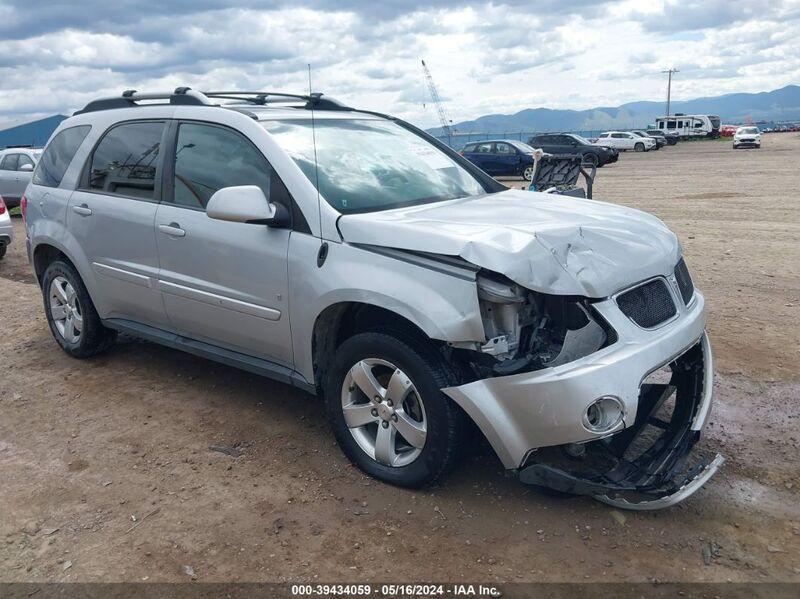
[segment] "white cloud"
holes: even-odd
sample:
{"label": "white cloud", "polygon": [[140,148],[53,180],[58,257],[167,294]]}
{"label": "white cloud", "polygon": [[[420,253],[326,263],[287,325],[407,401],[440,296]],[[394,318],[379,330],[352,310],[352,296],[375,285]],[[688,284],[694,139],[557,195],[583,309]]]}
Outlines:
{"label": "white cloud", "polygon": [[580,3],[464,0],[372,3],[352,1],[278,0],[257,2],[182,0],[112,4],[91,0],[84,11],[65,11],[61,2],[33,6],[20,0],[0,0],[0,33],[6,36],[0,55],[0,125],[27,120],[35,115],[73,111],[98,95],[115,94],[126,88],[167,90],[172,87],[307,90],[307,62],[313,65],[314,87],[354,105],[393,113],[426,127],[437,125],[436,111],[430,103],[419,60],[426,58],[453,121],[464,120],[488,113],[513,112],[529,107],[584,108],[615,105],[639,99],[662,99],[665,83],[662,68],[675,65],[681,70],[673,85],[673,99],[686,99],[735,91],[763,91],[800,81],[800,2],[658,0],[589,1]]}

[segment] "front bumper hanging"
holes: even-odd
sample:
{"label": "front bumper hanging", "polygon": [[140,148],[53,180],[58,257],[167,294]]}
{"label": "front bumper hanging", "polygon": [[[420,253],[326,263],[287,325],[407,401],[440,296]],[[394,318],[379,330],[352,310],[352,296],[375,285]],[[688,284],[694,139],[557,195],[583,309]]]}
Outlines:
{"label": "front bumper hanging", "polygon": [[649,510],[671,506],[689,497],[709,480],[725,461],[718,453],[714,458],[700,457],[690,462],[690,455],[708,418],[712,394],[713,370],[707,337],[703,337],[699,342],[669,364],[671,374],[667,383],[644,383],[641,388],[636,419],[632,425],[617,434],[579,446],[580,461],[567,456],[557,447],[533,452],[518,474],[522,482],[567,493],[592,496],[601,501],[622,509]]}

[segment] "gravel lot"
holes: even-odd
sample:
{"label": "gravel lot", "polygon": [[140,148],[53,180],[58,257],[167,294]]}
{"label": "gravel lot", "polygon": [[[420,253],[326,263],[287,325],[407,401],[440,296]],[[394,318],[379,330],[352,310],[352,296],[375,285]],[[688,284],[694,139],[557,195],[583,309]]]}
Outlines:
{"label": "gravel lot", "polygon": [[[18,238],[0,267],[0,502],[0,581],[187,581],[187,565],[200,581],[653,581],[800,581],[800,462],[800,178],[797,173],[800,139],[796,134],[766,134],[762,150],[732,150],[729,142],[684,143],[646,154],[624,153],[617,164],[599,170],[594,197],[651,211],[666,221],[681,237],[690,269],[709,301],[711,334],[717,360],[717,404],[703,445],[725,454],[729,463],[707,487],[679,507],[656,513],[621,513],[587,499],[554,497],[523,487],[505,473],[486,447],[479,447],[442,486],[415,492],[389,487],[366,478],[343,458],[326,426],[320,401],[284,385],[127,337],[108,354],[90,361],[75,361],[60,351],[50,336],[42,312],[40,295],[24,256],[24,230],[16,218]],[[209,446],[241,443],[239,458],[210,450]]]}

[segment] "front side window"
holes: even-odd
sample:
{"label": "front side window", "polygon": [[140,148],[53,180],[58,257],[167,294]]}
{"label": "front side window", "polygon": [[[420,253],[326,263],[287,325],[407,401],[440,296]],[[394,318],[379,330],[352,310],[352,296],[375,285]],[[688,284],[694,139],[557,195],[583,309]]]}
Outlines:
{"label": "front side window", "polygon": [[234,186],[255,185],[261,188],[268,200],[270,196],[271,167],[258,149],[248,140],[234,131],[218,126],[189,123],[179,125],[175,155],[174,184],[174,194],[173,203],[180,206],[204,209],[212,195],[220,189]]}
{"label": "front side window", "polygon": [[18,161],[17,170],[21,170],[24,165],[29,165],[34,166],[34,162],[30,158],[30,157],[24,154],[20,154],[18,157]]}
{"label": "front side window", "polygon": [[81,144],[92,128],[89,124],[64,129],[55,136],[46,147],[36,168],[32,179],[33,184],[51,187],[58,187],[65,173]]}
{"label": "front side window", "polygon": [[18,159],[19,154],[7,154],[0,162],[0,170],[11,171],[17,171]]}
{"label": "front side window", "polygon": [[267,121],[261,123],[295,162],[328,203],[341,213],[366,212],[481,195],[488,192],[474,175],[433,144],[396,123],[389,120],[326,118],[317,120],[312,134],[312,123],[310,119]]}
{"label": "front side window", "polygon": [[124,196],[151,200],[155,198],[156,175],[159,164],[160,145],[164,126],[164,122],[133,122],[119,125],[109,130],[97,146],[92,156],[89,174],[88,186],[90,190]]}

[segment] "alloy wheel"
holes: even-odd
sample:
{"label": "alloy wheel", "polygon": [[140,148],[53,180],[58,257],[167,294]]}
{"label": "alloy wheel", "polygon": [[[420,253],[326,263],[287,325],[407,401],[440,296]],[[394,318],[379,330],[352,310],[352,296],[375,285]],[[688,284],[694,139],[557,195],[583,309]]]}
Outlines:
{"label": "alloy wheel", "polygon": [[523,178],[528,181],[531,181],[533,177],[534,168],[533,166],[529,166],[524,169],[523,174]]}
{"label": "alloy wheel", "polygon": [[78,301],[76,292],[71,283],[64,276],[57,276],[51,281],[49,292],[49,304],[50,314],[54,324],[60,335],[69,343],[77,343],[80,339],[83,326],[83,321],[80,303]]}
{"label": "alloy wheel", "polygon": [[428,422],[422,399],[410,378],[394,364],[378,358],[368,358],[361,360],[352,366],[345,377],[341,393],[341,404],[345,422],[351,434],[361,449],[370,457],[381,464],[392,467],[407,466],[420,457],[427,438]]}

